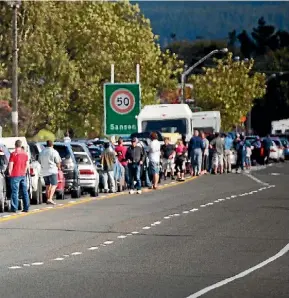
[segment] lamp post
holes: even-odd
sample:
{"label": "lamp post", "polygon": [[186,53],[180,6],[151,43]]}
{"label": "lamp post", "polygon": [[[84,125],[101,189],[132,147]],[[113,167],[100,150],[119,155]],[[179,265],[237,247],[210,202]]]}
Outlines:
{"label": "lamp post", "polygon": [[193,65],[182,73],[181,80],[181,102],[184,103],[185,101],[185,85],[187,76],[199,65],[212,56],[218,53],[227,53],[229,49],[225,48],[223,49],[217,49],[212,51],[208,54],[198,61]]}
{"label": "lamp post", "polygon": [[12,124],[13,136],[18,136],[18,27],[17,20],[18,10],[20,6],[20,1],[11,1],[7,2],[9,3],[12,9],[13,14],[12,15],[12,86],[11,90],[12,104]]}

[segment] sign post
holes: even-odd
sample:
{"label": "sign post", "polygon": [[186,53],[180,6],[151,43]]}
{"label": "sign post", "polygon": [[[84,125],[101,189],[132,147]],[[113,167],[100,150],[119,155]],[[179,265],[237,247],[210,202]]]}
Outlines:
{"label": "sign post", "polygon": [[140,97],[140,84],[119,83],[121,84],[104,84],[104,135],[128,135],[132,133],[137,131],[137,121],[136,116],[139,114],[141,106]]}

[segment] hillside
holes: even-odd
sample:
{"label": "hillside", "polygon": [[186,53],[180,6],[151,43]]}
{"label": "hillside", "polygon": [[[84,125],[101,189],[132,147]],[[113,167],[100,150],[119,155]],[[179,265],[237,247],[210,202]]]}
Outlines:
{"label": "hillside", "polygon": [[289,15],[289,2],[279,2],[281,1],[268,2],[264,1],[260,2],[221,2],[203,1],[199,2],[179,1],[162,1],[158,2],[154,1],[139,2],[137,1],[144,15],[151,20],[152,27],[155,34],[160,35],[160,41],[162,45],[166,45],[170,40],[171,33],[176,34],[176,39],[181,40],[185,39],[192,40],[197,38],[214,39],[226,38],[228,33],[235,29],[239,32],[244,29],[250,32],[257,23],[258,19],[263,16],[267,22],[281,29],[289,30],[288,13]]}

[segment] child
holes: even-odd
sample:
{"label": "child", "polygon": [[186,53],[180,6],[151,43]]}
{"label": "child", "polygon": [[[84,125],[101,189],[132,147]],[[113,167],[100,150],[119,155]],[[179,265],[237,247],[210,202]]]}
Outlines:
{"label": "child", "polygon": [[246,160],[245,158],[246,169],[249,170],[251,169],[251,160],[252,150],[251,145],[247,143],[246,146]]}

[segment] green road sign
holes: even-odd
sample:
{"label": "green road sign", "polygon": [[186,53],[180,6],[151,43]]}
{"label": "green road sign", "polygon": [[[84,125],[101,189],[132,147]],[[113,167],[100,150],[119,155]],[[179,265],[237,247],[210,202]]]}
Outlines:
{"label": "green road sign", "polygon": [[140,95],[140,88],[139,84],[133,84],[126,83],[122,84],[104,84],[104,135],[125,135],[130,134],[137,131],[137,121],[136,116],[139,114],[141,106]]}

